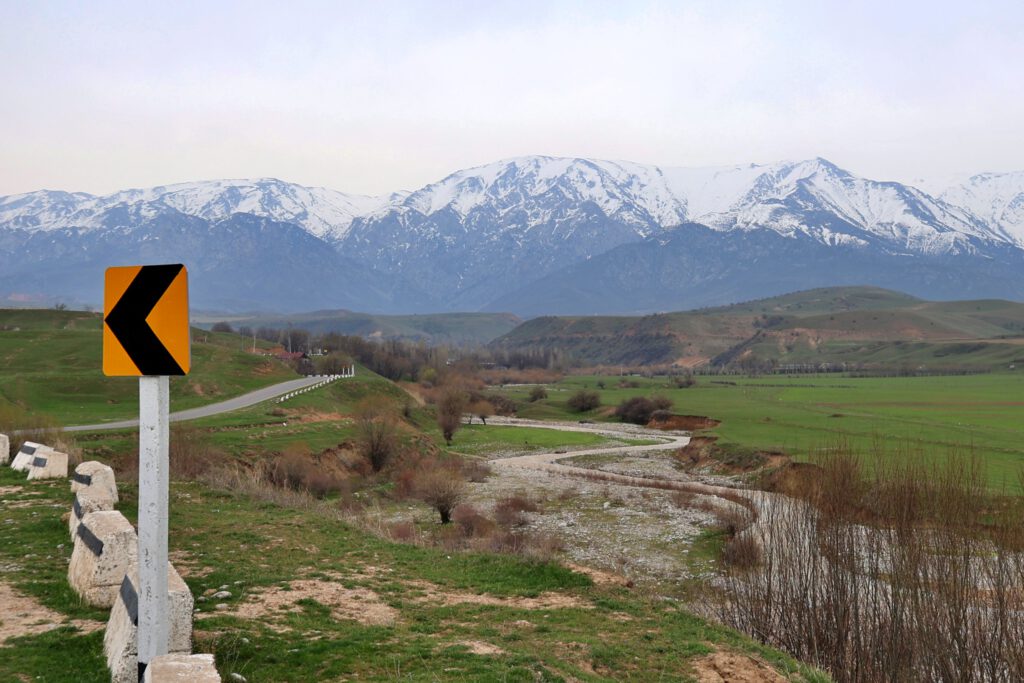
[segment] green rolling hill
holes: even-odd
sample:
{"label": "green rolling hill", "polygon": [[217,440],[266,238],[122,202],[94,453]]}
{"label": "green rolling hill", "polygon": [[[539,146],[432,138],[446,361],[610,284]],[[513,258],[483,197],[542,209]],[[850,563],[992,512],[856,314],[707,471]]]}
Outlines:
{"label": "green rolling hill", "polygon": [[302,329],[314,334],[335,333],[372,338],[397,339],[409,341],[424,341],[435,345],[446,344],[461,346],[485,344],[509,332],[522,322],[517,316],[505,313],[457,313],[390,315],[382,315],[336,310],[276,316],[271,315],[225,316],[212,313],[197,316],[197,322],[201,327],[208,328],[221,321],[227,322],[237,329],[242,326],[284,328],[290,326]]}
{"label": "green rolling hill", "polygon": [[695,367],[709,364],[772,363],[777,365],[842,364],[870,369],[910,366],[937,369],[992,370],[1024,362],[1024,304],[1000,300],[933,302],[878,288],[846,287],[812,290],[723,307],[636,317],[595,316],[591,317],[548,316],[529,320],[491,344],[504,349],[559,348],[584,365],[647,365],[662,364]]}
{"label": "green rolling hill", "polygon": [[[16,309],[0,311],[0,409],[50,418],[60,425],[81,424],[100,420],[132,418],[138,414],[138,384],[133,378],[107,377],[102,374],[102,322],[100,314],[74,311]],[[219,401],[298,376],[291,368],[275,359],[250,353],[252,340],[229,334],[193,329],[192,370],[188,376],[171,378],[171,401],[176,411]],[[270,346],[259,341],[261,347]]]}

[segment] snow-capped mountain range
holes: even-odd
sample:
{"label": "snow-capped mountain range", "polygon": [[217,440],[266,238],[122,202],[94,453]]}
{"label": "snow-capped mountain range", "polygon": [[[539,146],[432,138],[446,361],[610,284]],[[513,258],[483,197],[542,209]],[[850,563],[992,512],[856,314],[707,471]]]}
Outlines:
{"label": "snow-capped mountain range", "polygon": [[[979,273],[970,293],[1020,298],[1024,285],[1014,269],[1024,256],[1024,172],[979,174],[933,195],[904,184],[860,178],[823,159],[710,168],[672,168],[621,162],[533,156],[511,159],[460,171],[415,191],[371,197],[297,185],[274,179],[198,182],[123,191],[104,196],[46,190],[0,198],[0,242],[12,256],[0,268],[0,300],[48,295],[94,304],[99,300],[85,273],[69,278],[67,273],[98,267],[101,245],[116,243],[118,257],[208,262],[213,254],[243,271],[269,272],[276,260],[291,258],[302,271],[276,282],[271,294],[257,277],[243,291],[222,282],[217,270],[197,271],[194,300],[202,307],[304,309],[322,305],[382,311],[487,310],[500,303],[518,313],[573,312],[573,291],[587,286],[558,278],[598,257],[614,266],[615,250],[637,245],[649,260],[693,259],[696,247],[721,252],[742,243],[776,252],[827,253],[832,277],[862,284],[896,285],[921,296],[956,296],[943,281],[962,283],[962,273]],[[673,289],[671,269],[657,282],[644,281],[651,269],[636,263],[635,294],[623,299],[629,310],[642,311],[722,303],[716,297],[744,295],[732,285],[749,280],[760,297],[773,285],[723,265],[668,301],[642,293],[643,288]],[[260,254],[245,245],[247,232],[258,231],[269,250]],[[873,268],[894,258],[908,260],[899,275]],[[538,291],[534,285],[543,281],[560,290]],[[600,302],[591,302],[583,312],[602,312]],[[745,254],[770,261],[775,253]],[[943,278],[943,274],[957,268],[957,277]],[[621,313],[622,302],[606,309]],[[530,301],[516,301],[518,290]]]}

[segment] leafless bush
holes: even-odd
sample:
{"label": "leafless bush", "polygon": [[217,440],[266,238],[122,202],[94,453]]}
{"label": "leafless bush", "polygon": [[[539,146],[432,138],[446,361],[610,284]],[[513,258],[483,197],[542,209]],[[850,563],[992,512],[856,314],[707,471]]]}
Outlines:
{"label": "leafless bush", "polygon": [[326,470],[321,463],[316,462],[315,458],[304,444],[292,444],[273,460],[262,465],[265,470],[265,477],[268,482],[282,488],[308,492],[318,498],[324,498],[337,492],[343,495],[352,493],[352,485],[349,479],[334,472]]}
{"label": "leafless bush", "polygon": [[457,466],[445,463],[435,463],[422,470],[416,482],[416,491],[419,498],[433,507],[438,513],[442,524],[448,524],[451,520],[451,513],[462,500],[465,494],[465,482]]}
{"label": "leafless bush", "polygon": [[467,481],[475,483],[483,483],[492,473],[490,466],[485,462],[481,460],[471,459],[465,459],[462,464],[462,472]]}
{"label": "leafless bush", "polygon": [[536,503],[521,495],[515,495],[498,500],[494,508],[495,520],[504,527],[512,527],[523,526],[528,522],[525,512],[537,512],[539,508]]}
{"label": "leafless bush", "polygon": [[466,538],[485,536],[493,531],[495,527],[494,522],[482,514],[474,506],[462,504],[456,507],[452,514],[452,519],[462,532]]}
{"label": "leafless bush", "polygon": [[675,506],[685,509],[692,507],[696,494],[686,491],[676,491],[671,494],[670,499]]}
{"label": "leafless bush", "polygon": [[461,418],[467,402],[466,392],[456,388],[450,387],[443,390],[437,399],[436,408],[436,415],[438,424],[441,429],[447,445],[451,445],[454,434],[461,426]]}
{"label": "leafless bush", "polygon": [[728,540],[725,544],[722,551],[722,560],[727,566],[739,570],[751,569],[760,564],[762,556],[761,548],[753,534],[741,534]]}
{"label": "leafless bush", "polygon": [[373,397],[362,401],[357,408],[356,425],[360,452],[369,462],[374,472],[379,472],[390,462],[398,448],[397,432],[394,413],[391,405],[381,398]]}
{"label": "leafless bush", "polygon": [[391,539],[399,542],[412,543],[418,540],[418,533],[415,524],[409,521],[392,523],[388,529],[388,534]]}
{"label": "leafless bush", "polygon": [[[718,614],[726,623],[827,670],[841,683],[868,681],[1024,681],[1020,642],[1024,642],[1024,545],[1024,507],[1019,496],[1003,497],[988,492],[976,459],[959,457],[943,462],[880,451],[867,458],[838,447],[820,462],[820,477],[807,486],[800,501],[778,495],[765,498],[758,523],[727,544],[726,593]],[[761,556],[755,568],[751,561],[755,541]]]}
{"label": "leafless bush", "polygon": [[179,480],[197,480],[206,472],[219,461],[223,461],[223,453],[213,448],[206,434],[200,430],[186,425],[173,425],[171,430],[169,441],[169,466],[172,479]]}

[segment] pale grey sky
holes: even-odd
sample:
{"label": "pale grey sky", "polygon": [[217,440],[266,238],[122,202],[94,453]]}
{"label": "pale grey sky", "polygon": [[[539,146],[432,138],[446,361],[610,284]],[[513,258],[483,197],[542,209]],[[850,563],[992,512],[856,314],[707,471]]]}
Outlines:
{"label": "pale grey sky", "polygon": [[698,166],[823,156],[862,176],[910,182],[967,171],[1024,169],[1024,3],[1018,1],[902,1],[512,2],[186,2],[164,3],[0,0],[0,195],[43,188],[103,192],[190,180],[268,176],[351,192],[376,193],[419,187],[460,168],[525,154],[595,157],[680,166]]}

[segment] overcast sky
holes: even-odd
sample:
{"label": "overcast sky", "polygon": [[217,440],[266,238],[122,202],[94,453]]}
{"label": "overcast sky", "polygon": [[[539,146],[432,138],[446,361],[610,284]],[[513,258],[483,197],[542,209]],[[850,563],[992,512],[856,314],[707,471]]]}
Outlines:
{"label": "overcast sky", "polygon": [[1024,169],[1024,3],[1019,0],[776,2],[496,2],[196,2],[56,2],[0,0],[0,195],[45,188],[96,192],[201,179],[269,176],[351,192],[379,193],[422,186],[460,168],[528,154],[621,159],[679,167],[824,157],[861,176],[909,182],[964,172]]}

